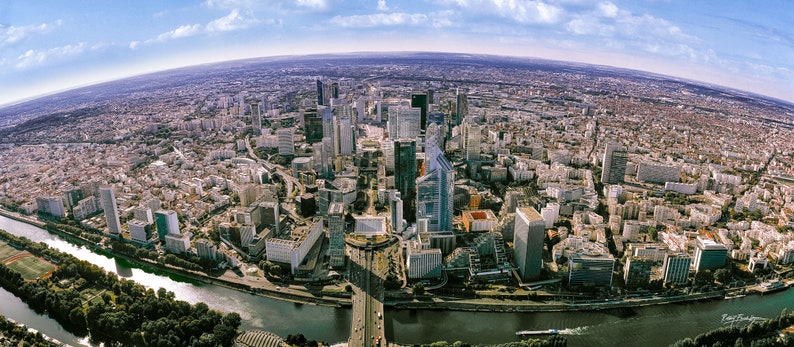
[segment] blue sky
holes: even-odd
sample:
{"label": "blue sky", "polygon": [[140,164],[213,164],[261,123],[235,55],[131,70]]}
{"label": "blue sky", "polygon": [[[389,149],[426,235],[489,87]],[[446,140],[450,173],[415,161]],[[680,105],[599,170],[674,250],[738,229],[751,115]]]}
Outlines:
{"label": "blue sky", "polygon": [[728,86],[794,102],[794,1],[782,0],[755,1],[643,0],[625,1],[555,0],[524,1],[516,0],[312,0],[283,1],[259,0],[135,1],[57,1],[1,0],[0,5],[0,105],[64,89],[171,68],[227,60],[266,56],[368,51],[434,51],[476,53],[543,58],[599,64],[643,70]]}

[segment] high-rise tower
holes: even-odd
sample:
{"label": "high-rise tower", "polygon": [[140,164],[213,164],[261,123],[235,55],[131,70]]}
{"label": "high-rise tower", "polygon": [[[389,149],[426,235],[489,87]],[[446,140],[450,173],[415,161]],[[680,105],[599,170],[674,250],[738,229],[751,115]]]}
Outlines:
{"label": "high-rise tower", "polygon": [[515,256],[516,260],[522,280],[531,280],[539,277],[542,266],[542,260],[543,244],[545,228],[545,222],[541,215],[532,207],[521,207],[516,210],[513,243]]}
{"label": "high-rise tower", "polygon": [[602,162],[602,170],[601,181],[605,184],[615,184],[623,182],[625,174],[627,161],[628,161],[628,154],[625,148],[616,143],[606,143],[604,156]]}
{"label": "high-rise tower", "polygon": [[109,232],[112,237],[119,238],[122,231],[117,208],[114,191],[113,187],[100,187],[100,203],[103,208]]}
{"label": "high-rise tower", "polygon": [[416,141],[407,139],[399,139],[394,141],[395,183],[395,187],[401,194],[403,202],[403,217],[410,223],[415,222],[416,213],[415,209],[416,199]]}

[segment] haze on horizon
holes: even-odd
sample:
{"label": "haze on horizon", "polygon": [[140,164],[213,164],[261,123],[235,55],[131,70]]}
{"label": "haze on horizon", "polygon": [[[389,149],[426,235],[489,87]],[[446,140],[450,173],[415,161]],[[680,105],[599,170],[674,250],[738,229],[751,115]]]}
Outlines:
{"label": "haze on horizon", "polygon": [[71,88],[167,69],[214,62],[257,57],[327,53],[395,51],[455,52],[541,58],[597,64],[647,71],[735,88],[794,102],[794,7],[794,3],[783,0],[771,0],[760,4],[747,1],[692,2],[683,0],[611,1],[587,0],[434,0],[412,1],[380,0],[297,0],[293,2],[244,0],[143,1],[102,3],[11,0],[0,4],[0,106]]}

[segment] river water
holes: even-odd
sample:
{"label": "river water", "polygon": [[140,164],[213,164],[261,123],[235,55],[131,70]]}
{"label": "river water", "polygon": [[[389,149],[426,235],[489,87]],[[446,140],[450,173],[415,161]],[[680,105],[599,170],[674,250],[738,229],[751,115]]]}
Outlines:
{"label": "river water", "polygon": [[[387,310],[385,317],[388,340],[400,343],[417,344],[443,340],[480,344],[516,341],[515,331],[557,329],[568,339],[569,346],[666,346],[684,337],[693,337],[698,334],[728,324],[745,324],[755,318],[770,318],[778,315],[784,307],[790,312],[794,309],[794,289],[765,296],[751,296],[730,300],[663,305],[630,309],[618,309],[594,312],[528,313],[501,313],[413,310]],[[84,247],[75,246],[39,228],[0,216],[0,228],[70,254],[153,289],[162,287],[175,293],[176,298],[192,303],[205,302],[211,308],[225,312],[236,311],[242,316],[242,329],[262,329],[286,338],[288,334],[302,333],[308,338],[332,343],[346,341],[349,335],[351,312],[350,308],[335,308],[295,304],[249,294],[214,285],[193,282],[188,279],[142,271],[121,260],[97,254]],[[66,332],[49,318],[37,315],[9,293],[0,290],[0,313],[37,329],[43,333],[65,342],[78,343],[79,339]]]}

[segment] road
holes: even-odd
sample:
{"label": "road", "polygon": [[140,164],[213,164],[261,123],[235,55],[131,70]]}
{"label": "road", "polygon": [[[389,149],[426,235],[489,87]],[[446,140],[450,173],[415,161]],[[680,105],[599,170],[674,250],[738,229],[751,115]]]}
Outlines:
{"label": "road", "polygon": [[286,184],[286,192],[287,200],[292,196],[293,186],[297,186],[300,191],[299,195],[303,195],[305,191],[303,186],[297,179],[293,177],[278,166],[265,160],[260,159],[255,153],[253,149],[250,144],[250,135],[246,135],[245,142],[248,153],[249,156],[260,164],[261,164],[272,173],[272,169],[275,168],[275,174],[279,175]]}
{"label": "road", "polygon": [[378,271],[379,267],[374,260],[377,252],[369,248],[363,250],[351,246],[351,273],[350,281],[353,288],[353,312],[351,322],[351,330],[349,346],[356,347],[385,346],[385,328],[383,316],[383,280]]}

